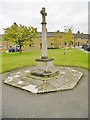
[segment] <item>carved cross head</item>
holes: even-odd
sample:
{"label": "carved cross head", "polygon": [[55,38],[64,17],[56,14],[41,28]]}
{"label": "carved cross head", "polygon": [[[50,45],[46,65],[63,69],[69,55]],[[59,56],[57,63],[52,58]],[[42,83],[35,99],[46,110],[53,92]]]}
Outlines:
{"label": "carved cross head", "polygon": [[47,16],[47,12],[46,14],[44,6],[41,11],[41,13],[43,16]]}
{"label": "carved cross head", "polygon": [[42,15],[42,23],[43,23],[47,22],[45,20],[45,16],[47,16],[47,12],[46,14],[45,9],[44,6],[40,12]]}

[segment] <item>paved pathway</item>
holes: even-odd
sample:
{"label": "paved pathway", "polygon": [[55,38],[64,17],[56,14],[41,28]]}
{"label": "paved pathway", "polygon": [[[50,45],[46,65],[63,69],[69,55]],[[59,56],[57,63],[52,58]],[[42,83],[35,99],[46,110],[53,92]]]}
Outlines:
{"label": "paved pathway", "polygon": [[[3,118],[87,118],[88,116],[88,72],[86,69],[78,68],[78,70],[79,70],[84,73],[84,74],[77,86],[72,90],[55,92],[51,93],[43,94],[31,94],[31,93],[14,87],[7,85],[3,83],[2,84],[2,94],[3,92],[2,101],[3,101],[2,108],[2,113]],[[13,71],[9,73],[3,75],[3,78],[2,82],[9,74],[13,72]]]}
{"label": "paved pathway", "polygon": [[82,49],[81,45],[80,47],[76,47],[76,49],[80,50],[86,53],[90,54],[90,51],[85,51],[87,50]]}
{"label": "paved pathway", "polygon": [[2,98],[1,100],[2,96],[2,83],[1,78],[2,80],[2,75],[0,75],[0,120],[1,120],[2,116]]}

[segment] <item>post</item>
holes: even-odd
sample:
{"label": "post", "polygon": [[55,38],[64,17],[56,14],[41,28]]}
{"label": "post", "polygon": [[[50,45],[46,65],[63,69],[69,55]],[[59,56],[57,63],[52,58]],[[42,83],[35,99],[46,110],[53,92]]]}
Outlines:
{"label": "post", "polygon": [[45,18],[46,15],[47,17],[47,12],[46,14],[45,9],[44,6],[40,12],[42,15],[42,24],[41,22],[42,26],[42,59],[47,59],[48,58],[47,45],[47,37],[46,24],[47,24]]}

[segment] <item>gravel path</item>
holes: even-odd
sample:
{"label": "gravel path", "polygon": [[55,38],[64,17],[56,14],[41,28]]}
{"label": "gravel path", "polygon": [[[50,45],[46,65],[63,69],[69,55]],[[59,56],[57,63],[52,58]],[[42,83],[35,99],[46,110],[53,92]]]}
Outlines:
{"label": "gravel path", "polygon": [[[88,116],[88,71],[85,69],[79,68],[75,68],[74,66],[74,68],[79,70],[80,71],[84,73],[84,74],[77,86],[72,90],[55,92],[51,93],[41,94],[33,94],[29,92],[4,84],[3,82],[8,75],[12,73],[13,73],[13,71],[9,73],[3,74],[2,85],[2,102],[3,100],[2,107],[2,117],[5,118],[87,118]],[[22,69],[26,69],[28,68],[24,68]]]}

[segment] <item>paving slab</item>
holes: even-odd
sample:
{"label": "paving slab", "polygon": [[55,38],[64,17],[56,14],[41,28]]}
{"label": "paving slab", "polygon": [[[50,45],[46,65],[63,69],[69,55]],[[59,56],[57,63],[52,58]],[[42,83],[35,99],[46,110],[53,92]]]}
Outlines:
{"label": "paving slab", "polygon": [[19,87],[18,88],[26,90],[33,93],[44,93],[56,91],[63,90],[73,89],[76,86],[83,74],[83,73],[77,70],[73,69],[69,67],[58,67],[58,66],[54,68],[58,70],[58,74],[55,75],[50,77],[45,77],[34,75],[31,74],[32,69],[35,69],[35,67],[33,68],[29,68],[29,70],[21,71],[15,72],[15,73],[10,75],[5,79],[4,83],[11,85],[15,87]]}

